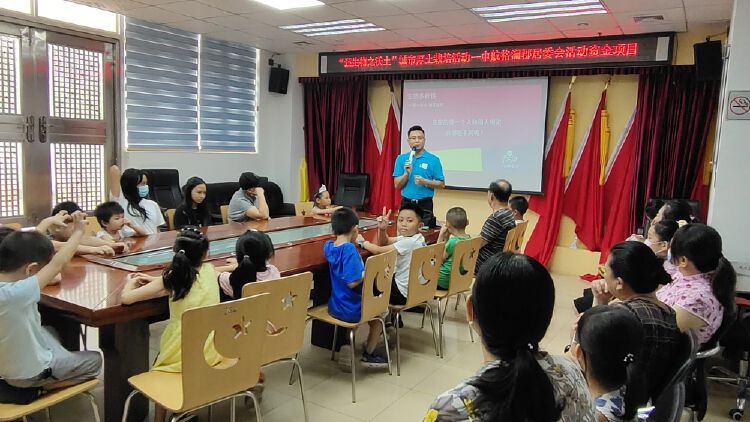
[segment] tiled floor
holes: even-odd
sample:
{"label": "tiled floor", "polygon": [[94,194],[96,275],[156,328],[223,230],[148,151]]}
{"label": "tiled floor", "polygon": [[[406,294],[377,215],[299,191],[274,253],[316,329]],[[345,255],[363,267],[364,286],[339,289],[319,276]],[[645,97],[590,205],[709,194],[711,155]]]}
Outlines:
{"label": "tiled floor", "polygon": [[[421,315],[408,313],[404,316],[406,326],[402,331],[402,376],[391,375],[385,370],[369,370],[359,367],[357,373],[357,403],[351,404],[351,375],[341,371],[336,362],[330,361],[330,351],[311,346],[306,347],[301,357],[305,386],[305,391],[311,422],[380,421],[386,422],[421,421],[428,406],[436,396],[473,373],[483,363],[480,343],[471,343],[467,326],[463,316],[466,307],[463,303],[455,313],[452,300],[445,322],[446,347],[444,360],[436,356],[428,324],[420,331]],[[288,385],[290,364],[280,364],[266,369],[266,388],[261,406],[263,420],[269,422],[304,421],[298,383]],[[588,284],[574,277],[556,276],[556,306],[553,320],[541,347],[556,354],[569,342],[570,328],[574,318],[572,302]],[[709,409],[705,421],[728,421],[727,411],[734,406],[734,391],[729,387],[711,386]],[[55,422],[77,422],[93,420],[85,399],[74,399],[53,409],[52,416]],[[156,354],[163,323],[152,325],[151,336],[152,354]],[[228,404],[216,406],[213,415],[213,421],[228,421]],[[255,416],[238,403],[237,421],[255,421]],[[96,331],[90,329],[89,342],[93,347],[96,342]],[[102,391],[100,387],[95,393],[98,403],[103,403]],[[45,421],[43,415],[35,415],[32,421]],[[360,331],[358,345],[364,340],[364,333]],[[208,420],[205,412],[200,415],[202,421]]]}

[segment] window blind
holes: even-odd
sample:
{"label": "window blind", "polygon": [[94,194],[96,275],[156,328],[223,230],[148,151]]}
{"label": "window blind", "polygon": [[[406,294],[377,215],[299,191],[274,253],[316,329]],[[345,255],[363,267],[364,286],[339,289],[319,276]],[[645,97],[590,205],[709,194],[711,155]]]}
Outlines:
{"label": "window blind", "polygon": [[200,88],[199,92],[200,114],[200,142],[202,151],[219,151],[256,152],[256,83],[257,49],[204,37],[201,42],[200,57]]}
{"label": "window blind", "polygon": [[161,25],[128,18],[125,25],[125,79],[127,131],[128,150],[198,150],[199,141],[198,126],[198,81],[199,35]]}

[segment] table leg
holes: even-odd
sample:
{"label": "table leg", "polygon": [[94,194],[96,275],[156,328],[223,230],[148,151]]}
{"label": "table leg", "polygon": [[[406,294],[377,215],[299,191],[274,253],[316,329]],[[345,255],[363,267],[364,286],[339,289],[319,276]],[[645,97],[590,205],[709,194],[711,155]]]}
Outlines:
{"label": "table leg", "polygon": [[[139,319],[132,321],[101,327],[99,331],[99,338],[100,348],[104,355],[104,376],[105,422],[121,422],[124,403],[132,388],[127,381],[129,377],[149,370],[149,323],[145,320]],[[131,402],[127,422],[134,422],[143,421],[148,413],[148,402],[143,396],[137,395]]]}

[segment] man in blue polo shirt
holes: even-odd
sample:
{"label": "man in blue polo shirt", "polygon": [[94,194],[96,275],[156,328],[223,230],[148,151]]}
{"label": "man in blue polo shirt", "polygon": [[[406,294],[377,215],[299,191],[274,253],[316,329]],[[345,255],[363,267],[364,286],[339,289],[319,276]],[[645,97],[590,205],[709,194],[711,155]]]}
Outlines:
{"label": "man in blue polo shirt", "polygon": [[433,202],[434,190],[444,188],[445,184],[442,165],[438,157],[424,149],[425,141],[425,134],[422,126],[412,126],[407,133],[407,140],[411,150],[398,156],[395,163],[393,174],[395,187],[402,190],[402,203],[415,203],[423,209],[423,225],[430,227],[436,227],[436,220],[433,213]]}

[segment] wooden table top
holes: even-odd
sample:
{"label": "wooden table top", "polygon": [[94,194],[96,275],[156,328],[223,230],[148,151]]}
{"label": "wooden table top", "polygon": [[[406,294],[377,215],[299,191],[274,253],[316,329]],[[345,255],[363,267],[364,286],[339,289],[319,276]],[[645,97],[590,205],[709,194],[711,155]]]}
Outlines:
{"label": "wooden table top", "polygon": [[[125,306],[120,303],[120,295],[129,272],[92,262],[82,257],[75,257],[62,272],[62,282],[57,285],[49,286],[42,291],[41,305],[54,309],[79,322],[91,326],[99,326],[168,314],[168,305],[165,297]],[[298,243],[288,247],[277,247],[271,261],[280,271],[285,276],[318,269],[327,264],[323,251],[323,244],[334,236],[313,238],[304,243]],[[238,236],[250,229],[270,231],[327,223],[327,217],[284,217],[267,220],[211,226],[206,229],[209,240],[215,240]],[[135,239],[131,251],[144,251],[172,246],[177,235],[177,231],[171,231]],[[437,230],[431,230],[423,233],[429,242],[434,242],[438,234]],[[363,236],[369,240],[373,240],[378,230],[372,229],[362,231]],[[223,265],[224,258],[209,260],[217,265]],[[388,231],[391,236],[395,236],[395,226],[391,225]],[[158,274],[158,270],[148,272]]]}

